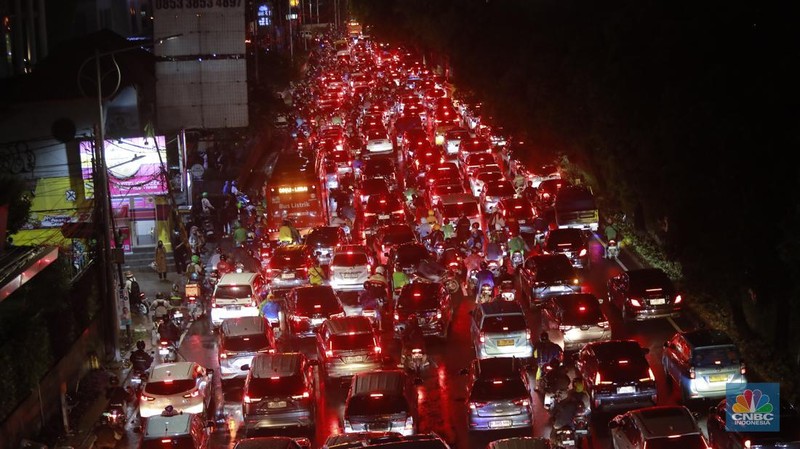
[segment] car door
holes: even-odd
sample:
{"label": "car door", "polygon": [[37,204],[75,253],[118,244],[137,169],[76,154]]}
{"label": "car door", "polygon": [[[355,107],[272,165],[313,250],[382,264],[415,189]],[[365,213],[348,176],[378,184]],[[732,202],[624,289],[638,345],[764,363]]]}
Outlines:
{"label": "car door", "polygon": [[532,280],[533,272],[535,268],[535,260],[531,257],[525,261],[523,265],[519,271],[519,277],[520,287],[529,298],[532,297],[531,286],[532,288]]}
{"label": "car door", "polygon": [[557,329],[559,325],[560,308],[555,300],[552,298],[546,301],[541,309],[542,329],[544,331],[555,329]]}
{"label": "car door", "polygon": [[607,292],[610,304],[621,307],[625,300],[621,298],[623,294],[621,290],[622,289],[624,273],[610,278],[607,287]]}
{"label": "car door", "polygon": [[472,310],[471,317],[471,337],[473,342],[473,346],[477,349],[478,347],[481,329],[481,324],[483,319],[483,315],[482,308],[478,307]]}
{"label": "car door", "polygon": [[711,408],[710,412],[707,419],[707,430],[709,441],[714,449],[741,449],[742,445],[738,441],[740,438],[738,432],[728,432],[726,429],[726,402],[723,400],[718,404]]}
{"label": "car door", "polygon": [[665,341],[662,358],[662,365],[666,375],[676,381],[680,381],[680,373],[675,371],[679,371],[683,356],[680,351],[682,338],[678,334],[666,342]]}

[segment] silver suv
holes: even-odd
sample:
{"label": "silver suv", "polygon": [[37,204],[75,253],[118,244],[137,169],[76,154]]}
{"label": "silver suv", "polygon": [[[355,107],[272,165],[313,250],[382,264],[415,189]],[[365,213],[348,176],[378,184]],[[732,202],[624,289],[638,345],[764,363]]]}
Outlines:
{"label": "silver suv", "polygon": [[329,265],[330,271],[330,284],[333,289],[337,291],[342,291],[361,290],[371,273],[372,263],[372,259],[368,254],[366,248],[362,245],[344,245],[334,249],[332,257]]}
{"label": "silver suv", "polygon": [[609,423],[611,437],[614,449],[671,449],[675,448],[688,449],[705,449],[709,447],[692,413],[684,406],[672,405],[668,406],[652,406],[629,411],[612,419]]}
{"label": "silver suv", "polygon": [[516,302],[495,301],[482,304],[472,312],[471,332],[476,355],[480,359],[492,357],[504,357],[531,358],[533,354],[533,348],[531,340],[531,332],[522,307]]}
{"label": "silver suv", "polygon": [[470,430],[489,430],[519,428],[532,428],[533,420],[530,391],[527,374],[517,359],[504,357],[479,360],[474,360],[469,371],[468,402],[468,421]]}
{"label": "silver suv", "polygon": [[317,338],[318,357],[322,374],[328,382],[334,379],[348,379],[357,372],[368,372],[380,369],[382,361],[381,347],[378,336],[375,331],[369,318],[362,316],[349,316],[332,318],[323,323],[318,331]]}
{"label": "silver suv", "polygon": [[233,380],[239,378],[244,380],[248,372],[242,368],[250,365],[254,356],[258,353],[274,353],[276,349],[276,342],[272,328],[263,316],[233,318],[224,320],[220,328],[220,341],[218,353],[221,379],[223,386]]}

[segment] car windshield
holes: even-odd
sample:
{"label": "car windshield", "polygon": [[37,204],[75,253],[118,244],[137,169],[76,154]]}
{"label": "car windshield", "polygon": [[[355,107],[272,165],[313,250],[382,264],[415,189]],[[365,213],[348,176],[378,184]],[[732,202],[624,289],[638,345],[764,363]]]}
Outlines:
{"label": "car windshield", "polygon": [[486,194],[489,196],[513,196],[515,193],[515,189],[510,183],[506,182],[497,182],[497,183],[486,184]]}
{"label": "car windshield", "polygon": [[303,265],[304,259],[303,253],[299,251],[293,251],[289,252],[277,252],[270,260],[270,267],[276,269],[296,268]]}
{"label": "car windshield", "polygon": [[252,378],[249,384],[247,394],[252,398],[262,398],[268,396],[289,396],[301,394],[306,390],[301,376],[296,375],[294,376],[264,378]]}
{"label": "car windshield", "polygon": [[381,178],[372,178],[364,181],[361,186],[362,194],[366,194],[389,193],[389,190],[385,180]]}
{"label": "car windshield", "polygon": [[382,240],[384,244],[398,244],[415,241],[415,236],[412,230],[405,227],[401,229],[396,229],[389,232],[385,233]]}
{"label": "car windshield", "polygon": [[355,334],[335,334],[331,336],[329,342],[328,342],[330,350],[341,350],[345,351],[352,350],[372,349],[375,345],[375,341],[373,335],[370,333],[357,333]]}
{"label": "car windshield", "polygon": [[481,328],[482,332],[496,333],[521,331],[528,328],[523,315],[498,315],[496,316],[489,316],[484,318]]}
{"label": "car windshield", "polygon": [[722,366],[739,365],[741,358],[738,349],[732,345],[720,346],[699,348],[695,348],[693,352],[693,362],[696,367],[707,367]]}
{"label": "car windshield", "polygon": [[[435,289],[435,284],[410,284],[411,287],[403,287],[398,301],[397,308],[401,310],[428,310],[437,309],[441,304]],[[414,287],[423,285],[431,287]]]}
{"label": "car windshield", "polygon": [[547,247],[552,250],[556,249],[560,246],[579,246],[583,244],[583,241],[581,235],[581,231],[577,229],[565,229],[561,230],[555,230],[549,233],[547,240]]}
{"label": "car windshield", "polygon": [[463,213],[468,217],[478,215],[479,213],[478,207],[478,203],[470,201],[471,202],[466,202],[447,204],[443,205],[443,215],[447,217],[455,217],[459,216]]}
{"label": "car windshield", "polygon": [[228,336],[224,338],[222,345],[224,351],[239,352],[257,352],[271,347],[270,341],[266,335],[262,333],[256,334],[238,336]]}
{"label": "car windshield", "polygon": [[562,325],[571,325],[575,326],[588,325],[595,325],[601,321],[606,321],[600,307],[599,301],[592,297],[567,295],[553,299],[560,307],[563,313],[561,320]]}
{"label": "car windshield", "polygon": [[479,166],[487,164],[491,164],[495,163],[494,156],[490,153],[481,153],[475,154],[469,156],[466,160],[466,165],[471,166]]}
{"label": "car windshield", "polygon": [[396,258],[395,260],[397,264],[402,265],[416,264],[420,261],[429,257],[429,254],[426,248],[418,245],[409,245],[407,246],[402,246],[397,249]]}
{"label": "car windshield", "polygon": [[353,253],[339,253],[335,254],[331,262],[331,266],[361,266],[368,265],[368,259],[365,253]]}
{"label": "car windshield", "polygon": [[238,299],[251,297],[253,293],[250,285],[218,285],[214,293],[214,297],[217,299]]}
{"label": "car windshield", "polygon": [[631,290],[640,291],[650,288],[659,287],[672,284],[671,282],[665,273],[659,269],[644,269],[642,270],[637,270],[629,272],[630,284]]}
{"label": "car windshield", "polygon": [[193,389],[197,382],[193,379],[169,379],[164,381],[155,381],[149,382],[145,385],[144,392],[149,394],[161,396],[167,396],[181,394]]}
{"label": "car windshield", "polygon": [[477,380],[474,384],[469,398],[474,401],[488,401],[506,399],[514,399],[524,397],[529,397],[529,393],[521,379],[517,378],[508,378],[504,379],[483,379]]}
{"label": "car windshield", "polygon": [[376,129],[372,130],[367,131],[367,138],[368,140],[372,140],[387,139],[387,135],[386,132],[381,129]]}
{"label": "car windshield", "polygon": [[494,181],[498,181],[504,179],[504,177],[502,173],[498,171],[484,171],[486,172],[481,172],[476,175],[476,179],[482,182],[486,183],[490,183]]}
{"label": "car windshield", "polygon": [[335,227],[327,227],[323,228],[318,228],[311,231],[306,237],[305,244],[314,246],[318,245],[333,246],[338,242],[339,233],[339,228]]}
{"label": "car windshield", "polygon": [[296,295],[295,308],[297,312],[308,316],[314,314],[329,314],[338,312],[338,301],[332,290],[327,289],[308,288],[310,289],[300,289]]}
{"label": "car windshield", "polygon": [[188,435],[181,436],[170,436],[162,438],[150,438],[142,440],[141,445],[141,449],[196,449],[193,439]]}
{"label": "car windshield", "polygon": [[449,140],[459,140],[470,137],[469,136],[469,132],[463,129],[459,129],[455,130],[451,130],[446,133],[446,139]]}
{"label": "car windshield", "polygon": [[540,259],[537,276],[540,280],[562,280],[573,276],[573,269],[569,261],[565,256],[556,258]]}
{"label": "car windshield", "polygon": [[615,344],[603,345],[594,348],[598,361],[601,366],[601,375],[609,381],[624,382],[636,381],[640,379],[648,377],[648,370],[649,366],[640,347],[634,342],[629,344],[619,345]]}
{"label": "car windshield", "polygon": [[408,406],[407,402],[402,396],[383,393],[373,393],[368,395],[360,395],[352,396],[347,405],[347,415],[352,416],[379,415],[388,415],[408,412]]}
{"label": "car windshield", "polygon": [[648,439],[646,442],[646,449],[672,449],[676,448],[687,449],[705,449],[708,447],[705,442],[702,436],[698,434],[694,434],[690,435],[672,436],[666,438],[662,438]]}
{"label": "car windshield", "polygon": [[526,203],[518,202],[510,202],[504,204],[505,209],[509,215],[516,217],[533,217],[533,211],[531,205]]}

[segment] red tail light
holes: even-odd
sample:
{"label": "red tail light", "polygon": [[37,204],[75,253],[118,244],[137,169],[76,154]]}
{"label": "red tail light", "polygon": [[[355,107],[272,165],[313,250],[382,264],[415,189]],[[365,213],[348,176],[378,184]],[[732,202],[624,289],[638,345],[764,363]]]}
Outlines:
{"label": "red tail light", "polygon": [[310,397],[310,393],[309,391],[305,391],[300,395],[293,395],[292,398],[297,400],[301,399],[308,398]]}
{"label": "red tail light", "polygon": [[153,397],[147,396],[146,394],[142,394],[141,396],[141,400],[144,401],[153,401],[156,399]]}
{"label": "red tail light", "polygon": [[325,353],[326,357],[331,358],[329,357],[333,357],[333,350],[329,350],[331,349],[325,351]]}
{"label": "red tail light", "polygon": [[243,401],[248,404],[252,403],[252,401],[251,397],[247,394],[246,393],[243,397]]}
{"label": "red tail light", "polygon": [[639,300],[632,298],[630,300],[631,306],[636,307],[641,307],[641,304]]}
{"label": "red tail light", "polygon": [[518,399],[520,400],[515,400],[514,403],[516,405],[526,407],[530,405],[530,403],[528,399]]}
{"label": "red tail light", "polygon": [[475,410],[480,407],[486,406],[487,402],[482,402],[474,401],[469,403],[471,404],[469,405],[470,409]]}
{"label": "red tail light", "polygon": [[376,354],[380,354],[382,352],[382,348],[379,346],[375,346],[374,349],[374,353]]}
{"label": "red tail light", "polygon": [[678,304],[681,303],[682,300],[682,296],[680,295],[676,295],[674,302],[674,304]]}
{"label": "red tail light", "polygon": [[479,339],[480,343],[485,343],[485,335],[482,331],[479,336]]}
{"label": "red tail light", "polygon": [[185,398],[191,398],[198,397],[200,393],[200,391],[198,390],[193,390],[193,391],[182,396]]}
{"label": "red tail light", "polygon": [[584,248],[580,250],[579,256],[581,257],[585,256],[587,254],[587,250]]}
{"label": "red tail light", "polygon": [[393,317],[395,321],[399,321],[399,315],[398,313],[394,313]]}
{"label": "red tail light", "polygon": [[212,295],[211,302],[211,307],[214,308],[218,307],[216,302],[216,298],[213,296]]}
{"label": "red tail light", "polygon": [[744,362],[743,362],[741,363],[740,364],[740,373],[741,375],[745,375],[747,370],[746,371],[746,366]]}
{"label": "red tail light", "polygon": [[691,379],[695,379],[696,377],[696,372],[694,367],[693,366],[689,368],[689,378]]}

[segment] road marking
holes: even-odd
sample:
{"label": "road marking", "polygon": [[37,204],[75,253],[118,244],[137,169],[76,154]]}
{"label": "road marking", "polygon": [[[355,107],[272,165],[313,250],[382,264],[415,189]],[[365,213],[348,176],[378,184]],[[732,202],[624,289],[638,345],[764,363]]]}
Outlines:
{"label": "road marking", "polygon": [[667,320],[674,329],[678,332],[683,332],[682,330],[673,319],[672,317],[667,317]]}

